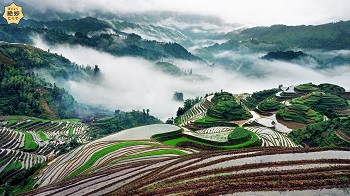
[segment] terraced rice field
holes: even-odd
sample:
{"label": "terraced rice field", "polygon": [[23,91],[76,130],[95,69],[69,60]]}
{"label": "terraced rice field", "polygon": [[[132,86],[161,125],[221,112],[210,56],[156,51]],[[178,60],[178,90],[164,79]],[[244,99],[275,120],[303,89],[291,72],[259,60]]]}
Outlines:
{"label": "terraced rice field", "polygon": [[[25,194],[29,195],[100,195],[104,194],[119,195],[172,195],[176,194],[187,195],[207,195],[212,194],[216,195],[257,191],[267,191],[308,190],[326,188],[348,187],[350,183],[350,153],[349,149],[326,148],[322,149],[307,149],[299,148],[261,147],[231,151],[223,151],[201,152],[184,155],[165,155],[140,157],[112,162],[107,158],[96,167],[93,173],[85,175],[80,175],[65,181],[50,179],[57,183],[51,183],[47,186],[42,187]],[[141,153],[150,148],[143,145],[135,145],[128,148],[122,149],[124,154]],[[54,170],[48,171],[51,169],[65,166],[57,163],[66,158],[62,157],[44,171],[40,179],[46,181],[43,175],[53,173],[49,176],[59,175]],[[84,149],[79,149],[75,153],[65,156],[74,156]],[[164,148],[160,145],[152,147]],[[88,148],[97,148],[92,145]],[[112,160],[118,160],[117,156]],[[111,160],[113,155],[109,155]]]}
{"label": "terraced rice field", "polygon": [[210,97],[204,98],[198,103],[194,105],[191,109],[187,111],[182,115],[181,116],[181,122],[180,126],[185,126],[196,120],[203,118],[206,116],[206,113],[208,109],[212,104],[210,101],[212,97],[211,95]]}
{"label": "terraced rice field", "polygon": [[0,146],[1,148],[16,149],[20,149],[24,147],[25,145],[25,134],[14,130],[9,128],[3,127],[5,128],[0,128]]}
{"label": "terraced rice field", "polygon": [[286,134],[278,132],[267,127],[255,126],[249,127],[251,126],[248,126],[244,128],[255,133],[260,138],[262,142],[262,146],[268,147],[269,146],[273,146],[292,147],[300,147],[294,143],[290,138],[288,138]]}
{"label": "terraced rice field", "polygon": [[55,146],[65,144],[70,142],[75,137],[79,143],[85,143],[91,140],[89,133],[89,128],[85,125],[81,123],[73,123],[66,121],[67,122],[59,121],[61,122],[43,120],[37,119],[29,119],[27,120],[20,120],[15,123],[7,123],[10,127],[5,127],[0,129],[0,145],[2,148],[21,149],[30,149],[37,154],[43,155],[47,155],[51,154],[54,155],[59,152],[55,150]]}
{"label": "terraced rice field", "polygon": [[[223,128],[221,132],[210,133],[206,133],[192,132],[193,131],[188,132],[184,132],[185,135],[189,135],[194,136],[198,138],[200,138],[211,141],[226,142],[228,141],[228,136],[233,129],[234,128],[228,129]],[[227,131],[224,131],[225,130]]]}
{"label": "terraced rice field", "polygon": [[[3,127],[0,128],[0,179],[4,182],[14,176],[24,171],[24,169],[28,169],[39,163],[44,163],[58,154],[60,150],[60,145],[64,145],[70,142],[74,137],[81,143],[85,143],[90,140],[88,129],[88,127],[80,123],[60,122],[24,117],[17,117],[19,119],[2,122]],[[70,131],[74,136],[70,135]]]}
{"label": "terraced rice field", "polygon": [[196,133],[203,134],[209,134],[218,133],[231,131],[235,128],[231,127],[212,127],[210,128],[204,129],[197,131],[196,132]]}
{"label": "terraced rice field", "polygon": [[[19,150],[9,149],[0,148],[0,172],[1,180],[5,182],[8,179],[14,175],[19,173],[25,169],[26,169],[30,168],[39,163],[43,163],[47,161],[49,159],[45,156],[41,155],[37,155],[30,153],[24,152]],[[11,165],[14,165],[15,163],[16,167],[12,167]]]}
{"label": "terraced rice field", "polygon": [[157,161],[161,160],[174,159],[179,156],[191,152],[174,148],[156,142],[150,141],[132,141],[128,142],[112,141],[95,141],[80,147],[69,153],[56,159],[38,175],[39,182],[42,182],[41,186],[43,186],[59,182],[63,180],[72,178],[76,176],[81,176],[81,174],[108,172],[112,170],[114,166],[126,162],[132,165],[133,159],[138,160],[149,160],[151,163],[153,159]]}

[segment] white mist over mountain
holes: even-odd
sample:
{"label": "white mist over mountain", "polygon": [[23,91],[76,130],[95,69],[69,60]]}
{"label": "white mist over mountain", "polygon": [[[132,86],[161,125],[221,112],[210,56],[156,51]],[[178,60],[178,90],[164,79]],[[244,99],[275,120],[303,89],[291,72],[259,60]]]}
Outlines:
{"label": "white mist over mountain", "polygon": [[[35,46],[44,49],[50,49],[51,52],[61,54],[72,61],[80,64],[93,66],[97,64],[100,68],[104,79],[98,83],[93,83],[85,81],[69,81],[62,85],[66,89],[80,102],[102,107],[109,109],[113,111],[119,109],[128,111],[135,110],[150,109],[151,114],[165,120],[169,117],[175,116],[177,109],[183,103],[172,100],[173,95],[175,91],[183,92],[185,98],[193,98],[197,96],[203,96],[208,93],[220,91],[222,89],[234,93],[234,94],[247,92],[251,93],[259,90],[278,87],[279,84],[290,85],[312,82],[317,84],[326,82],[338,84],[350,90],[350,81],[347,79],[350,74],[350,66],[343,66],[330,70],[316,71],[308,67],[301,65],[277,61],[268,61],[259,59],[258,56],[234,54],[236,58],[245,58],[255,63],[251,68],[258,72],[262,73],[260,77],[252,76],[246,76],[238,71],[229,70],[218,67],[211,67],[204,63],[193,62],[178,60],[171,60],[177,67],[187,70],[192,69],[194,74],[199,74],[207,77],[209,80],[199,81],[189,80],[188,78],[176,77],[167,74],[156,69],[155,62],[149,61],[141,58],[129,57],[118,57],[86,47],[78,46],[62,45],[50,46],[46,44],[38,37],[34,38]],[[220,55],[230,55],[226,53]]]}

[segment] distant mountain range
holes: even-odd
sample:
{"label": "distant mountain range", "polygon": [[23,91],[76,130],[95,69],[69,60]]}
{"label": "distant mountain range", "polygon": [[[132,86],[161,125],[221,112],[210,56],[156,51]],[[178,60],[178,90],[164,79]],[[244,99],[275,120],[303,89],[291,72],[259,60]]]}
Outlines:
{"label": "distant mountain range", "polygon": [[219,50],[238,50],[240,46],[244,46],[254,51],[267,51],[284,50],[296,48],[309,49],[336,50],[345,50],[350,49],[350,21],[342,21],[338,22],[319,25],[297,26],[275,25],[268,27],[258,27],[250,28],[239,31],[233,31],[222,37],[230,40],[225,43],[209,47],[208,49]]}
{"label": "distant mountain range", "polygon": [[162,42],[151,40],[142,39],[142,37],[134,33],[127,33],[117,30],[119,29],[114,26],[121,27],[120,23],[111,24],[105,21],[89,17],[82,19],[76,20],[58,21],[42,22],[30,20],[23,22],[23,26],[6,25],[6,24],[0,26],[0,40],[8,42],[15,42],[31,44],[33,35],[39,35],[47,42],[51,44],[78,44],[84,46],[90,47],[110,53],[117,56],[136,56],[143,57],[150,60],[156,60],[166,58],[175,58],[194,61],[202,61],[201,59],[193,55],[180,45],[174,42]]}

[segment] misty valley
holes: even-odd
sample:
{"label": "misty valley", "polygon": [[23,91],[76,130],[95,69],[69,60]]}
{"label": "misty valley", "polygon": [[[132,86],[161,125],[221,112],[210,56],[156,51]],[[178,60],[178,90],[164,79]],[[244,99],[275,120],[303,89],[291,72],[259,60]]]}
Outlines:
{"label": "misty valley", "polygon": [[350,21],[339,21],[309,25],[290,25],[278,24],[267,26],[250,25],[225,21],[216,16],[166,11],[123,13],[97,13],[81,16],[72,13],[62,13],[47,6],[40,13],[30,9],[18,24],[8,24],[4,17],[0,21],[0,195],[251,195],[349,195],[350,188]]}

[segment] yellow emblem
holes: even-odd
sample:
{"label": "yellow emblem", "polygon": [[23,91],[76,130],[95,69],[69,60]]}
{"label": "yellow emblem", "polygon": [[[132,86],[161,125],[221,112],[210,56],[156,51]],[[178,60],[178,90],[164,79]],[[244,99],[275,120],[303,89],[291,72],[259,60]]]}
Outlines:
{"label": "yellow emblem", "polygon": [[5,7],[3,17],[7,20],[8,24],[9,24],[13,23],[18,24],[21,19],[23,18],[22,7],[20,6],[18,6],[14,3],[10,4],[12,5],[6,6]]}

